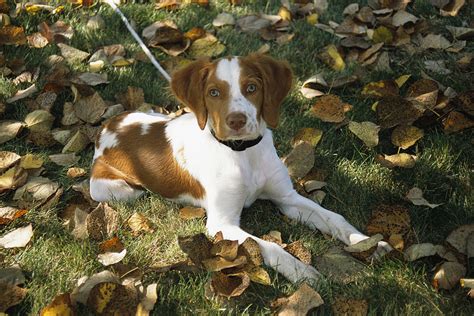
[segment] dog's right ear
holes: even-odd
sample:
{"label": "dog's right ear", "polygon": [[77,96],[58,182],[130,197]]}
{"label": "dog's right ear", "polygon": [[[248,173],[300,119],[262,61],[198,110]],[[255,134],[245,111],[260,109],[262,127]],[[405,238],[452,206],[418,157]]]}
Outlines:
{"label": "dog's right ear", "polygon": [[207,109],[205,105],[205,84],[207,79],[208,69],[211,64],[209,59],[201,59],[187,65],[173,73],[171,81],[171,88],[176,97],[194,112],[197,118],[198,124],[201,129],[205,128],[208,116]]}

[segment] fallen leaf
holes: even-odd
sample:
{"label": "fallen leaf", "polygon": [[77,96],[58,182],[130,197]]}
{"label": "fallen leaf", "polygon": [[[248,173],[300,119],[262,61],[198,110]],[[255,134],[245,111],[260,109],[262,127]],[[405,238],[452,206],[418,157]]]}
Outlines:
{"label": "fallen leaf", "polygon": [[264,268],[260,267],[253,267],[244,271],[249,275],[251,281],[257,283],[265,285],[271,285],[271,281],[270,277],[268,273]]}
{"label": "fallen leaf", "polygon": [[105,270],[93,275],[89,277],[83,277],[79,279],[77,283],[77,287],[74,289],[70,295],[71,300],[74,306],[78,302],[85,305],[87,302],[90,293],[92,289],[96,285],[100,283],[106,282],[110,282],[119,283],[119,279],[117,275],[110,271]]}
{"label": "fallen leaf", "polygon": [[336,46],[331,44],[323,48],[323,49],[318,56],[325,63],[330,67],[335,70],[337,71],[341,71],[345,69],[345,63],[342,57],[338,51],[336,47]]}
{"label": "fallen leaf", "polygon": [[322,274],[333,279],[337,282],[348,283],[355,281],[361,274],[365,267],[365,265],[339,248],[337,247],[331,247],[327,252],[320,256],[316,257],[315,265]]}
{"label": "fallen leaf", "polygon": [[153,284],[149,284],[146,289],[142,294],[142,297],[140,302],[137,308],[137,311],[136,316],[148,316],[150,311],[152,311],[156,303],[158,297],[157,294],[157,285],[158,284],[154,283]]}
{"label": "fallen leaf", "polygon": [[449,133],[453,133],[458,132],[462,130],[470,128],[474,126],[474,120],[470,118],[462,113],[457,111],[451,111],[446,118],[444,118],[442,122],[443,124],[443,128],[444,132]]}
{"label": "fallen leaf", "polygon": [[446,68],[446,64],[444,60],[426,60],[428,61],[424,61],[425,68],[430,71],[438,74],[445,75],[452,73],[452,71]]}
{"label": "fallen leaf", "polygon": [[379,124],[382,129],[390,128],[399,125],[408,125],[412,123],[418,119],[424,113],[424,109],[419,106],[400,97],[393,96],[395,97],[385,97],[380,100],[376,108],[376,113],[378,120]]}
{"label": "fallen leaf", "polygon": [[101,254],[98,255],[98,260],[102,265],[107,266],[115,264],[121,261],[125,256],[128,250],[124,249],[120,252],[108,252]]}
{"label": "fallen leaf", "polygon": [[77,167],[73,167],[75,168],[69,168],[67,171],[66,175],[70,178],[76,178],[84,176],[88,173],[87,172],[85,169]]}
{"label": "fallen leaf", "polygon": [[15,189],[22,186],[26,183],[28,177],[28,173],[22,168],[18,164],[9,169],[0,176],[0,194],[6,191]]}
{"label": "fallen leaf", "polygon": [[212,247],[210,251],[211,255],[214,256],[218,256],[230,261],[235,260],[237,256],[238,252],[238,249],[239,245],[237,240],[220,240],[215,243]]}
{"label": "fallen leaf", "polygon": [[310,128],[301,128],[296,134],[293,138],[291,142],[292,146],[296,146],[300,141],[303,141],[308,143],[315,148],[317,144],[318,144],[322,137],[323,133],[320,129]]}
{"label": "fallen leaf", "polygon": [[278,309],[277,314],[279,316],[290,316],[307,315],[309,311],[319,306],[324,304],[324,302],[319,294],[309,286],[304,282],[298,289],[297,291],[287,298],[281,298],[271,304]]}
{"label": "fallen leaf", "polygon": [[438,95],[438,85],[435,81],[427,79],[420,79],[411,85],[407,90],[406,99],[411,102],[415,102],[420,105],[426,108],[430,108],[430,109],[434,108],[437,103]]}
{"label": "fallen leaf", "polygon": [[366,231],[368,235],[382,234],[386,240],[387,239],[394,234],[398,234],[405,236],[409,231],[411,227],[411,222],[409,214],[407,209],[401,206],[395,205],[379,205],[373,212],[366,227]]}
{"label": "fallen leaf", "polygon": [[367,260],[374,252],[377,248],[379,242],[383,240],[383,235],[379,233],[379,234],[374,235],[367,239],[365,239],[355,244],[348,246],[344,247],[344,250],[350,253],[351,255],[360,260]]}
{"label": "fallen leaf", "polygon": [[128,85],[126,93],[116,95],[116,98],[119,103],[124,105],[125,109],[133,111],[136,110],[141,106],[142,106],[145,101],[144,96],[144,92],[142,88],[138,87],[129,86]]}
{"label": "fallen leaf", "polygon": [[216,16],[212,23],[214,27],[221,27],[227,25],[235,25],[235,19],[232,14],[226,13],[221,13]]}
{"label": "fallen leaf", "polygon": [[0,207],[0,225],[4,225],[8,224],[14,220],[19,218],[25,215],[27,212],[26,210],[22,209],[21,210],[14,207],[4,206],[6,207]]}
{"label": "fallen leaf", "polygon": [[351,104],[343,103],[342,101],[338,96],[332,95],[326,95],[319,98],[313,106],[312,109],[312,114],[318,118],[325,122],[339,123],[345,120],[345,113],[351,110],[352,108]]}
{"label": "fallen leaf", "polygon": [[77,63],[81,62],[90,56],[90,54],[68,45],[61,43],[57,43],[58,47],[60,48],[61,54],[69,63]]}
{"label": "fallen leaf", "polygon": [[324,92],[320,91],[320,89],[329,87],[325,80],[320,73],[316,75],[311,77],[304,82],[300,91],[304,97],[308,98],[312,98],[320,96],[325,94]]}
{"label": "fallen leaf", "polygon": [[466,275],[466,268],[461,264],[457,262],[443,262],[438,268],[433,277],[432,282],[433,286],[437,289],[441,289],[450,290],[454,288],[455,286],[459,284],[460,279]]}
{"label": "fallen leaf", "polygon": [[90,291],[87,301],[87,305],[94,313],[101,315],[135,315],[136,307],[138,304],[138,300],[137,293],[130,288],[114,282],[103,282],[95,285]]}
{"label": "fallen leaf", "polygon": [[231,261],[223,258],[221,257],[215,256],[217,257],[214,257],[202,260],[202,263],[206,270],[213,272],[220,271],[224,269],[243,266],[243,265],[247,263],[247,260],[245,256],[240,256]]}
{"label": "fallen leaf", "polygon": [[103,74],[86,72],[87,73],[83,73],[78,76],[78,79],[80,79],[81,83],[86,84],[92,86],[96,86],[101,84],[105,84],[109,82],[107,79],[107,74]]}
{"label": "fallen leaf", "polygon": [[46,132],[50,130],[54,121],[55,117],[51,114],[48,112],[44,110],[35,110],[27,115],[25,118],[25,122],[27,127],[28,127],[31,132]]}
{"label": "fallen leaf", "polygon": [[27,36],[27,40],[30,47],[37,48],[42,48],[48,45],[49,43],[48,39],[41,34],[40,32],[37,32]]}
{"label": "fallen leaf", "polygon": [[78,153],[85,149],[90,142],[90,139],[80,130],[78,130],[67,142],[63,148],[62,151],[63,154],[70,152],[74,153]]}
{"label": "fallen leaf", "polygon": [[370,96],[379,98],[392,96],[394,97],[399,95],[399,88],[397,84],[394,80],[384,80],[376,82],[371,82],[365,85],[361,93],[362,95],[366,96]]}
{"label": "fallen leaf", "polygon": [[155,231],[153,230],[151,221],[144,215],[140,213],[135,212],[127,221],[127,223],[131,230],[133,235],[137,236],[138,235],[143,232],[153,233]]}
{"label": "fallen leaf", "polygon": [[33,234],[32,224],[28,225],[14,230],[0,237],[0,247],[5,248],[21,248],[26,246],[30,241]]}
{"label": "fallen leaf", "polygon": [[22,122],[7,120],[0,122],[0,144],[2,144],[16,137],[17,135],[24,125]]}
{"label": "fallen leaf", "polygon": [[439,245],[435,245],[431,243],[422,243],[420,244],[414,244],[409,247],[405,250],[404,256],[407,261],[411,262],[419,259],[425,257],[437,255],[442,256],[446,253],[446,249],[443,246]]}
{"label": "fallen leaf", "polygon": [[26,280],[25,276],[23,272],[18,264],[14,264],[14,265],[8,267],[2,268],[0,268],[0,283],[8,284],[13,285],[18,285],[25,284]]}
{"label": "fallen leaf", "polygon": [[71,316],[76,314],[75,309],[72,305],[69,293],[64,293],[56,296],[50,304],[41,310],[40,316],[49,316],[58,315]]}
{"label": "fallen leaf", "polygon": [[193,263],[199,267],[202,267],[202,261],[211,257],[211,252],[212,244],[205,235],[201,233],[193,236],[178,237],[178,243],[182,251],[186,253]]}
{"label": "fallen leaf", "polygon": [[92,96],[83,97],[77,101],[74,105],[74,110],[77,117],[86,122],[93,124],[97,123],[101,118],[107,108],[107,105],[97,91]]}
{"label": "fallen leaf", "polygon": [[297,258],[302,262],[308,265],[312,264],[311,263],[311,257],[312,257],[311,253],[303,244],[301,240],[299,240],[289,244],[285,247],[285,251],[286,251],[292,255]]}
{"label": "fallen leaf", "polygon": [[416,156],[405,153],[398,153],[400,154],[388,155],[376,155],[375,160],[383,166],[390,169],[397,167],[406,168],[412,168],[415,166],[416,160]]}
{"label": "fallen leaf", "polygon": [[113,209],[105,203],[100,203],[87,217],[87,229],[89,237],[95,240],[100,240],[111,237],[118,230],[119,222],[119,217],[118,212]]}
{"label": "fallen leaf", "polygon": [[216,57],[223,53],[226,49],[225,45],[220,42],[216,37],[209,33],[206,37],[198,39],[192,43],[189,49],[188,53],[190,57],[195,58],[204,56],[209,57]]}
{"label": "fallen leaf", "polygon": [[317,13],[311,13],[313,14],[309,14],[306,18],[306,21],[311,25],[316,25],[318,23],[318,19],[319,17]]}
{"label": "fallen leaf", "polygon": [[420,42],[420,47],[425,50],[428,49],[439,49],[444,50],[450,47],[451,43],[443,36],[438,34],[439,35],[433,34],[428,34],[427,36],[423,37],[421,37]]}
{"label": "fallen leaf", "polygon": [[69,224],[71,231],[72,236],[75,238],[80,240],[85,239],[88,237],[87,225],[87,217],[89,213],[85,210],[79,207],[75,207],[74,212],[73,218],[71,219]]}
{"label": "fallen leaf", "polygon": [[21,156],[13,152],[5,151],[0,151],[0,172],[4,171],[21,160]]}
{"label": "fallen leaf", "polygon": [[457,16],[458,13],[460,9],[464,6],[465,2],[465,0],[450,0],[447,4],[440,9],[440,14],[443,16]]}
{"label": "fallen leaf", "polygon": [[474,36],[474,28],[470,27],[460,27],[450,26],[446,26],[446,28],[452,35],[455,39],[461,40],[465,40],[472,39]]}
{"label": "fallen leaf", "polygon": [[24,32],[24,28],[21,26],[5,25],[0,28],[0,44],[5,45],[22,45],[26,44],[27,40],[27,39]]}
{"label": "fallen leaf", "polygon": [[[6,103],[12,103],[17,101],[28,97],[37,92],[38,90],[35,84],[33,84],[27,88],[23,90],[18,90],[15,94],[15,95],[11,97],[6,100]],[[0,29],[1,31],[1,27]]]}
{"label": "fallen leaf", "polygon": [[241,272],[230,274],[225,274],[221,272],[213,273],[211,280],[211,288],[215,294],[229,298],[239,296],[245,291],[250,284],[250,278],[246,272]]}
{"label": "fallen leaf", "polygon": [[42,167],[42,166],[44,162],[41,156],[32,154],[27,154],[22,157],[21,156],[20,167],[22,167],[24,169],[34,169]]}
{"label": "fallen leaf", "polygon": [[343,11],[343,15],[353,15],[359,11],[359,4],[357,3],[351,3],[345,7]]}
{"label": "fallen leaf", "polygon": [[247,258],[248,264],[249,265],[253,267],[255,266],[259,266],[263,264],[263,256],[262,256],[260,248],[258,244],[255,240],[248,237],[245,240],[239,247],[238,249],[238,253],[239,255],[243,255]]}
{"label": "fallen leaf", "polygon": [[[391,30],[383,25],[378,27],[374,30],[372,37],[372,41],[376,44],[388,44],[386,45],[392,44],[393,40],[394,40],[394,36]],[[366,59],[365,57],[365,61],[368,60],[368,55]]]}
{"label": "fallen leaf", "polygon": [[380,126],[368,121],[359,123],[358,122],[350,121],[348,127],[351,132],[355,134],[358,138],[362,140],[366,146],[370,148],[374,147],[378,145],[379,139],[378,134],[380,130]]}
{"label": "fallen leaf", "polygon": [[244,32],[256,32],[267,27],[271,25],[271,21],[269,20],[256,15],[247,15],[237,19],[236,23],[239,28]]}
{"label": "fallen leaf", "polygon": [[310,192],[321,189],[325,186],[327,185],[327,183],[323,181],[311,180],[307,180],[309,181],[305,181],[303,185],[306,192],[310,193]]}
{"label": "fallen leaf", "polygon": [[11,307],[21,303],[27,294],[27,289],[21,288],[15,285],[7,283],[3,281],[0,281],[0,293],[3,293],[0,297],[0,312],[5,312]]}
{"label": "fallen leaf", "polygon": [[446,239],[446,242],[451,246],[455,248],[459,253],[467,255],[468,251],[467,250],[467,241],[469,236],[474,233],[474,224],[466,224],[468,225],[463,225],[457,228],[450,233]]}
{"label": "fallen leaf", "polygon": [[395,249],[399,251],[403,251],[405,246],[405,242],[402,234],[391,234],[388,241],[391,246]]}
{"label": "fallen leaf", "polygon": [[344,316],[348,315],[355,316],[366,316],[368,312],[368,302],[365,300],[350,299],[341,297],[337,297],[331,306],[334,316]]}
{"label": "fallen leaf", "polygon": [[204,209],[203,208],[199,208],[191,207],[188,206],[188,207],[181,208],[179,211],[179,217],[182,219],[189,220],[191,219],[202,218],[204,217],[206,213]]}
{"label": "fallen leaf", "polygon": [[65,154],[56,154],[48,156],[51,161],[56,164],[60,166],[67,167],[71,166],[77,163],[80,159],[80,157],[76,156],[75,153],[67,153]]}
{"label": "fallen leaf", "polygon": [[403,149],[406,149],[412,146],[420,139],[424,136],[423,130],[413,126],[407,125],[401,125],[396,127],[393,131],[391,136],[391,140],[394,145]]}
{"label": "fallen leaf", "polygon": [[403,26],[408,23],[416,23],[418,20],[418,18],[410,13],[404,10],[399,10],[393,15],[392,19],[392,23],[395,27],[402,26]]}
{"label": "fallen leaf", "polygon": [[431,208],[434,208],[441,205],[442,204],[433,204],[429,203],[426,199],[423,198],[423,194],[422,190],[416,187],[414,187],[407,193],[406,198],[409,200],[415,205],[421,206],[427,206]]}
{"label": "fallen leaf", "polygon": [[58,182],[54,182],[47,178],[43,177],[30,177],[27,183],[21,187],[17,189],[12,199],[18,202],[17,203],[23,207],[28,208],[35,206],[37,207],[42,205],[55,195],[60,189]]}
{"label": "fallen leaf", "polygon": [[283,160],[288,169],[290,176],[298,179],[304,177],[312,168],[314,164],[315,158],[314,151],[314,147],[310,144],[304,141],[300,141],[292,150]]}
{"label": "fallen leaf", "polygon": [[282,247],[283,248],[287,246],[287,245],[283,243],[281,233],[282,232],[273,230],[268,233],[263,235],[262,238],[264,240],[275,243]]}
{"label": "fallen leaf", "polygon": [[408,75],[403,75],[399,77],[396,79],[395,80],[396,83],[399,88],[401,88],[408,80],[411,76],[411,74],[406,74]]}

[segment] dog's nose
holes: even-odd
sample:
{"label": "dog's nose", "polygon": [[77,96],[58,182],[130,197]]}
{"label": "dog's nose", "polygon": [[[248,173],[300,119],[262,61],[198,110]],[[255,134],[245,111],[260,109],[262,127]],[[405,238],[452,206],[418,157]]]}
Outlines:
{"label": "dog's nose", "polygon": [[232,129],[236,131],[240,130],[241,128],[245,126],[246,122],[246,116],[244,113],[240,112],[233,112],[226,117],[226,124]]}

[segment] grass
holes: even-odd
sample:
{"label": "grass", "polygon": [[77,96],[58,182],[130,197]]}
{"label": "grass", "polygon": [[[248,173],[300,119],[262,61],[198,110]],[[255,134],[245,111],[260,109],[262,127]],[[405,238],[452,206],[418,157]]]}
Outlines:
{"label": "grass", "polygon": [[[315,127],[325,131],[322,140],[316,149],[316,165],[328,171],[328,194],[322,206],[338,212],[363,231],[373,209],[383,203],[400,203],[409,208],[413,227],[419,242],[442,243],[449,232],[460,225],[474,222],[474,197],[472,193],[472,162],[474,155],[472,130],[447,136],[438,128],[426,129],[425,136],[410,152],[416,152],[419,158],[414,170],[388,170],[374,162],[375,153],[391,154],[397,151],[390,145],[389,134],[382,133],[381,145],[369,150],[345,128],[337,129],[310,116],[308,110],[313,102],[302,97],[298,90],[304,80],[319,71],[329,78],[337,75],[318,60],[317,53],[325,45],[338,42],[337,38],[313,27],[300,19],[290,26],[296,37],[289,44],[281,46],[271,43],[271,55],[290,61],[295,74],[295,87],[284,103],[280,127],[274,131],[278,151],[282,156],[290,151],[290,139],[301,127]],[[0,250],[0,265],[19,263],[27,275],[28,296],[21,304],[9,311],[13,315],[37,314],[56,294],[72,290],[78,278],[104,270],[96,258],[98,244],[92,240],[76,241],[62,224],[57,215],[69,202],[73,182],[65,176],[65,170],[48,163],[45,176],[61,183],[67,191],[58,207],[47,210],[31,210],[25,218],[0,228],[0,235],[26,223],[33,222],[35,234],[31,243],[24,249]],[[366,276],[347,286],[327,279],[317,287],[326,304],[316,312],[322,315],[331,314],[331,304],[337,296],[368,299],[370,315],[419,315],[428,314],[471,315],[474,308],[462,290],[436,292],[430,284],[428,278],[435,263],[429,260],[411,263],[394,260],[385,260],[368,268]],[[270,270],[273,286],[251,285],[244,295],[231,304],[222,306],[205,298],[204,289],[209,277],[208,273],[145,273],[144,283],[158,282],[159,297],[153,313],[157,315],[178,314],[227,314],[270,315],[269,302],[277,297],[290,294],[296,287]],[[119,229],[119,236],[129,252],[123,262],[136,265],[146,272],[150,266],[173,262],[184,257],[177,244],[177,236],[206,231],[204,220],[183,221],[177,218],[178,205],[163,200],[158,196],[150,194],[132,203],[112,203],[124,222],[135,210],[144,213],[157,227],[156,233],[133,237],[125,228]],[[75,34],[70,45],[92,53],[102,46],[119,43],[125,46],[130,57],[140,50],[119,19],[106,5],[89,9],[67,8],[61,16],[37,15],[20,15],[13,23],[25,26],[27,34],[37,31],[36,26],[43,21],[50,23],[60,18],[74,27]],[[457,54],[443,52],[429,52],[412,56],[401,50],[390,50],[393,73],[368,72],[360,84],[332,91],[355,108],[347,115],[354,121],[375,121],[375,115],[370,109],[371,101],[360,97],[362,85],[373,80],[394,78],[403,74],[412,74],[413,79],[420,78],[424,59],[445,59],[454,73],[448,76],[432,75],[436,80],[459,91],[473,89],[472,73],[462,72],[453,67]],[[152,4],[130,4],[122,6],[124,13],[135,22],[139,30],[155,21],[171,19],[184,31],[196,26],[212,29],[212,19],[220,12],[230,12],[237,16],[258,12],[276,14],[280,1],[250,1],[234,8],[225,1],[213,1],[209,9],[191,5],[174,12],[154,10]],[[252,234],[262,235],[271,230],[281,230],[284,240],[302,240],[315,257],[338,243],[302,226],[285,222],[272,203],[258,202],[244,212],[242,226]],[[176,105],[165,82],[151,64],[139,62],[133,66],[124,68],[106,68],[110,83],[97,89],[105,99],[112,100],[129,85],[144,88],[146,102],[170,106]],[[257,35],[240,33],[230,26],[216,30],[216,36],[227,46],[226,55],[243,55],[256,50],[264,43]],[[428,2],[416,0],[409,10],[428,19],[440,33],[446,34],[445,25],[461,26],[464,21],[472,20],[472,13],[465,7],[459,17],[440,17]],[[1,48],[7,59],[23,57],[28,68],[39,66],[43,75],[46,71],[43,63],[50,54],[60,54],[55,44],[42,49],[31,49],[25,46]],[[23,154],[31,152],[45,155],[60,152],[60,147],[45,149],[26,144],[23,135],[1,146],[1,150],[8,150]],[[421,187],[429,201],[444,204],[433,210],[403,202],[403,195],[413,186]],[[321,22],[342,21],[342,9],[352,1],[330,1],[329,10],[320,17]],[[9,105],[3,119],[23,119],[27,113],[25,101]],[[101,14],[108,26],[99,32],[89,32],[84,27],[89,15]],[[10,78],[0,77],[0,94],[4,100],[10,96],[14,88]],[[92,145],[81,156],[80,166],[89,168],[92,155]],[[62,93],[55,104],[54,111],[59,111],[64,102],[73,100],[70,93]],[[75,71],[86,71],[85,65],[71,65]],[[158,60],[163,61],[168,57],[154,49]],[[354,66],[345,71],[349,74],[358,68]],[[12,195],[6,195],[3,201],[7,202]],[[39,88],[44,83],[40,75]],[[465,50],[472,50],[472,43]]]}

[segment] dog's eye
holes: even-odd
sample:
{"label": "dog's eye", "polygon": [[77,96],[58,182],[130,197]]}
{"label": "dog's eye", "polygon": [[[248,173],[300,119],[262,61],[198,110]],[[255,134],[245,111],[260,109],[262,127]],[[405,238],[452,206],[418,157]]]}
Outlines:
{"label": "dog's eye", "polygon": [[255,84],[248,84],[247,89],[246,88],[247,93],[251,93],[255,92],[257,88]]}
{"label": "dog's eye", "polygon": [[210,89],[209,91],[209,95],[212,97],[217,97],[221,94],[220,93],[218,89]]}

